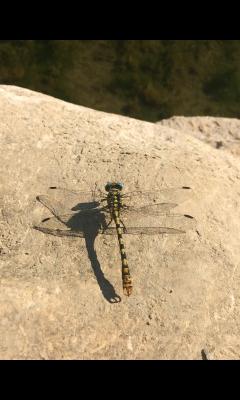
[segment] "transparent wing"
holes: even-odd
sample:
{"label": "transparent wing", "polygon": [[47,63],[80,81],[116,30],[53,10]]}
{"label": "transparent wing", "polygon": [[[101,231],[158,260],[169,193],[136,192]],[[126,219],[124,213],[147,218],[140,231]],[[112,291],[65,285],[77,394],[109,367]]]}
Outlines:
{"label": "transparent wing", "polygon": [[44,226],[34,226],[33,228],[42,232],[46,234],[50,234],[55,236],[64,237],[79,237],[83,238],[86,236],[84,232],[82,231],[66,230],[58,228],[59,229],[54,229],[48,228]]}
{"label": "transparent wing", "polygon": [[85,237],[89,235],[96,235],[103,232],[113,222],[111,219],[110,214],[96,213],[91,215],[79,213],[73,214],[67,214],[60,217],[56,217],[46,218],[38,225],[33,226],[33,228],[43,232],[57,236],[66,236]]}
{"label": "transparent wing", "polygon": [[63,188],[55,187],[50,187],[47,192],[47,196],[50,196],[52,199],[57,201],[64,206],[65,210],[72,210],[72,209],[76,211],[80,209],[86,209],[99,206],[101,204],[101,200],[107,196],[105,194],[99,191],[74,191]]}
{"label": "transparent wing", "polygon": [[38,196],[37,200],[41,202],[44,206],[50,210],[54,217],[43,219],[39,226],[34,226],[35,229],[58,236],[71,236],[84,237],[88,234],[96,234],[111,224],[111,217],[107,207],[95,207],[95,204],[91,205],[87,203],[83,210],[67,212],[65,205],[56,200],[51,197],[46,195],[47,196]]}
{"label": "transparent wing", "polygon": [[154,215],[157,213],[161,213],[161,214],[170,212],[170,210],[178,205],[177,203],[158,203],[160,204],[156,204],[146,205],[142,207],[125,206],[120,210],[122,215],[128,214],[132,213],[132,215],[143,214],[147,214]]}
{"label": "transparent wing", "polygon": [[131,212],[131,213],[120,216],[121,222],[126,229],[126,233],[130,232],[130,230],[137,229],[138,231],[139,227],[142,233],[150,234],[147,232],[154,232],[158,233],[158,230],[169,228],[170,229],[168,233],[171,233],[171,229],[179,230],[185,232],[190,229],[194,229],[196,226],[196,222],[195,218],[189,215],[175,214],[161,214],[156,212],[150,215],[138,212]]}
{"label": "transparent wing", "polygon": [[81,208],[79,204],[76,208],[77,211],[71,211],[71,209],[67,208],[65,202],[64,204],[57,200],[52,197],[45,195],[37,196],[37,200],[43,204],[47,208],[50,210],[52,214],[62,222],[66,224],[72,219],[78,218],[82,215],[83,216],[92,216],[101,212],[107,212],[107,208],[103,206],[98,206],[99,203],[95,202],[87,203],[82,204]]}
{"label": "transparent wing", "polygon": [[[115,235],[117,234],[115,226],[107,227],[110,220],[103,223],[97,219],[93,219],[92,217],[90,221],[82,215],[78,222],[72,223],[68,222],[68,228],[55,217],[46,219],[38,226],[34,226],[34,228],[44,233],[62,237],[64,236],[69,237],[78,237],[83,238],[90,234],[96,234]],[[183,234],[189,229],[195,228],[196,220],[192,217],[187,215],[183,215],[173,214],[175,215],[162,216],[150,222],[149,217],[143,221],[143,218],[135,221],[134,226],[127,226],[126,228],[124,221],[122,224],[123,233],[136,235],[141,234],[151,235],[158,234]],[[142,222],[155,224],[155,226],[141,226]],[[132,223],[130,217],[128,222]],[[157,226],[158,222],[162,226]]]}
{"label": "transparent wing", "polygon": [[[192,193],[192,189],[189,187],[179,187],[177,188],[168,188],[160,190],[143,192],[141,191],[135,191],[124,194],[122,194],[123,204],[130,207],[141,208],[147,205],[152,205],[161,204],[159,207],[159,211],[165,212],[191,197]],[[61,207],[60,213],[63,214],[71,210],[75,211],[94,208],[101,206],[106,204],[106,198],[107,194],[98,190],[86,191],[74,191],[63,188],[55,187],[50,187],[46,196],[50,196],[52,200],[56,200]],[[43,196],[39,196],[39,198],[43,198]]]}
{"label": "transparent wing", "polygon": [[[74,192],[66,189],[58,188],[49,188],[50,195],[38,196],[37,198],[43,205],[49,209],[55,218],[47,218],[38,226],[33,227],[43,232],[59,236],[68,236],[85,237],[89,232],[93,233],[116,234],[116,230],[114,226],[109,226],[111,222],[111,218],[105,202],[102,199],[102,195],[97,197],[95,191],[85,192]],[[123,228],[125,234],[152,234],[175,233],[184,233],[187,229],[191,229],[196,226],[196,220],[192,217],[188,215],[170,214],[170,210],[178,205],[176,202],[170,203],[164,202],[175,200],[179,203],[187,199],[191,193],[191,188],[187,187],[179,187],[181,188],[164,189],[160,191],[147,192],[135,191],[122,196],[124,205],[120,211],[120,218]]]}
{"label": "transparent wing", "polygon": [[[186,232],[184,231],[172,228],[162,227],[128,227],[130,228],[123,229],[123,233],[126,234],[133,234],[137,235],[144,234],[150,235],[163,234],[182,234]],[[112,228],[107,228],[106,231],[100,232],[105,234],[106,235],[116,235],[116,228],[110,227]]]}
{"label": "transparent wing", "polygon": [[163,203],[172,203],[172,202],[176,205],[185,201],[192,196],[192,188],[185,186],[181,187],[173,188],[168,188],[160,190],[143,192],[141,191],[135,191],[127,193],[122,195],[123,203],[129,206],[136,207],[142,206],[154,203],[156,204]]}
{"label": "transparent wing", "polygon": [[[79,213],[88,215],[92,215],[98,212],[108,212],[106,205],[94,201],[90,203],[80,203],[76,206],[71,208],[68,203],[68,208],[64,202],[64,204],[57,200],[52,196],[45,195],[37,196],[37,200],[43,204],[47,208],[51,211],[53,215],[65,223],[72,217],[73,217]],[[121,211],[122,214],[126,214],[133,213],[136,217],[136,213],[147,214],[164,213],[168,213],[173,208],[177,206],[177,203],[162,203],[158,204],[154,204],[146,206],[140,207],[131,207],[125,206]],[[75,210],[77,211],[70,211]]]}

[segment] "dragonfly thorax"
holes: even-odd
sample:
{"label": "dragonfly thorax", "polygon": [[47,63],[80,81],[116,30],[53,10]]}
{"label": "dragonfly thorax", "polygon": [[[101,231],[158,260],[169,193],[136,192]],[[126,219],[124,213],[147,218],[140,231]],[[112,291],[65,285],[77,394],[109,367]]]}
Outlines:
{"label": "dragonfly thorax", "polygon": [[110,191],[107,196],[107,201],[109,209],[113,212],[115,209],[115,211],[120,210],[120,209],[122,206],[122,201],[120,192],[116,189],[114,189]]}

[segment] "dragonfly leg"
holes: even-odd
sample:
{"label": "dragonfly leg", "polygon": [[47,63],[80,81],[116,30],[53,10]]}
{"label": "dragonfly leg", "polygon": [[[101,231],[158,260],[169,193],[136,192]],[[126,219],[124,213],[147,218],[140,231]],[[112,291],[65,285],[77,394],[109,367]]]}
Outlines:
{"label": "dragonfly leg", "polygon": [[101,211],[107,211],[108,213],[109,210],[107,205],[103,207],[102,207]]}
{"label": "dragonfly leg", "polygon": [[123,221],[120,219],[120,221],[123,226],[123,232],[126,231],[126,227]]}
{"label": "dragonfly leg", "polygon": [[102,232],[104,235],[104,233],[112,222],[113,220],[112,218],[105,228],[104,227]]}

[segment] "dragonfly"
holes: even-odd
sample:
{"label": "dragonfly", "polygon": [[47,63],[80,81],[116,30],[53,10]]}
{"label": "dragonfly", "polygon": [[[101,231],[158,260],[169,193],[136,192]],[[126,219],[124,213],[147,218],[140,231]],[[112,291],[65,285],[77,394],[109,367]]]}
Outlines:
{"label": "dragonfly", "polygon": [[192,215],[171,213],[172,209],[189,198],[192,190],[189,186],[184,186],[151,191],[143,191],[139,190],[123,193],[123,183],[119,182],[108,182],[105,186],[105,192],[92,190],[88,192],[84,191],[74,191],[62,188],[54,187],[49,188],[50,194],[37,196],[37,200],[50,210],[53,217],[46,218],[38,225],[34,226],[34,228],[44,233],[62,237],[78,237],[82,238],[86,237],[91,227],[96,234],[109,235],[117,235],[121,259],[122,269],[122,279],[123,293],[127,296],[131,295],[133,288],[132,279],[126,253],[123,237],[125,234],[138,235],[184,234],[188,229],[192,229],[196,223],[195,219]]}

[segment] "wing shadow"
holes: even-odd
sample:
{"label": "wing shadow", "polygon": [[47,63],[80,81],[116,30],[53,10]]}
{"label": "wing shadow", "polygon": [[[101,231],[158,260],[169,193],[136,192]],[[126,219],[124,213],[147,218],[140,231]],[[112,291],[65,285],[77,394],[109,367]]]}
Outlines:
{"label": "wing shadow", "polygon": [[[91,203],[80,203],[73,207],[72,210],[80,211],[75,214],[73,214],[67,222],[62,220],[60,216],[56,218],[68,228],[66,235],[65,235],[63,230],[59,235],[57,231],[52,230],[52,232],[49,230],[44,232],[58,236],[71,236],[71,232],[79,232],[79,237],[83,237],[85,240],[88,257],[91,263],[92,268],[97,281],[101,291],[105,299],[110,303],[117,303],[121,301],[121,297],[117,294],[113,286],[105,277],[100,265],[95,248],[94,243],[100,229],[105,228],[107,225],[104,213],[100,212],[97,212],[90,215],[81,215],[81,211],[90,210],[96,207],[96,201]],[[43,225],[47,222],[53,218],[47,218],[42,221]],[[33,227],[41,231],[41,227],[37,227]]]}

